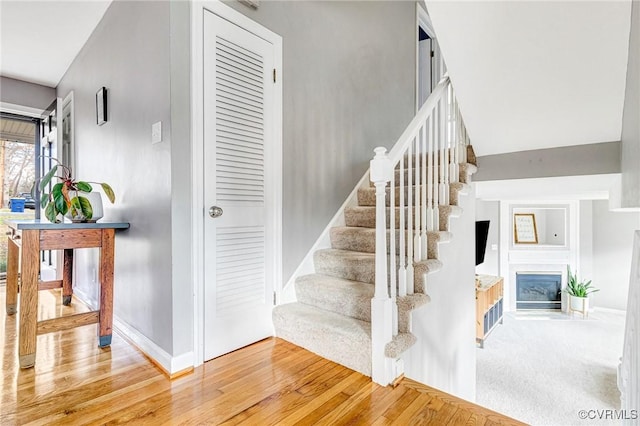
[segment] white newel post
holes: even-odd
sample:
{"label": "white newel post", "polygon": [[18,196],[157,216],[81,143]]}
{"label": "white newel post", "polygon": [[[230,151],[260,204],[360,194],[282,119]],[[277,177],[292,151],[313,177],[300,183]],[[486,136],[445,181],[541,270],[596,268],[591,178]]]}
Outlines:
{"label": "white newel post", "polygon": [[379,147],[374,150],[375,154],[374,158],[370,163],[370,180],[374,183],[376,190],[376,222],[375,275],[375,292],[371,303],[372,351],[372,381],[386,387],[393,379],[391,360],[385,357],[385,345],[392,340],[392,328],[393,308],[392,301],[389,296],[388,286],[386,236],[386,210],[385,189],[392,176],[393,168],[386,154],[386,148]]}

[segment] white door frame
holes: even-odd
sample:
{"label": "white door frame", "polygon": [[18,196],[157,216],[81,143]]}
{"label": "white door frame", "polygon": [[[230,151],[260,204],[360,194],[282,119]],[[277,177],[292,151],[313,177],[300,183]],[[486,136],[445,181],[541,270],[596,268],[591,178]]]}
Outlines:
{"label": "white door frame", "polygon": [[274,180],[279,183],[274,190],[275,203],[278,207],[273,225],[276,231],[276,246],[274,276],[275,289],[278,299],[282,289],[282,38],[276,34],[218,0],[197,0],[192,3],[191,18],[191,156],[192,174],[191,178],[192,194],[192,219],[193,225],[191,238],[193,254],[192,268],[194,281],[194,319],[193,323],[194,357],[194,366],[202,365],[204,358],[204,229],[205,208],[203,200],[204,190],[204,150],[203,127],[204,123],[203,112],[203,12],[207,10],[269,42],[275,46],[274,64],[277,76],[275,89],[274,134],[275,143],[274,152],[275,164],[271,165],[275,173]]}

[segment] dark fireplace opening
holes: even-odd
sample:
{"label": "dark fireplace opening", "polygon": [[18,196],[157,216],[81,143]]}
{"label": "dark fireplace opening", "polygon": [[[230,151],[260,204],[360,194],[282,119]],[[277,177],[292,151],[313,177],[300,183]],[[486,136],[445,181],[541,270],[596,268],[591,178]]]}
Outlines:
{"label": "dark fireplace opening", "polygon": [[516,309],[561,309],[561,291],[562,275],[557,273],[516,273]]}

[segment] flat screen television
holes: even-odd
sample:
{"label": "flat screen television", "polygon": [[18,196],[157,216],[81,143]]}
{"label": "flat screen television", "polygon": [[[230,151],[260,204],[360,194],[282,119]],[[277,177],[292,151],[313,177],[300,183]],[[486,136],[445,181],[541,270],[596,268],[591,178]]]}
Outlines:
{"label": "flat screen television", "polygon": [[476,244],[475,249],[475,261],[477,266],[483,263],[484,261],[487,243],[490,220],[484,220],[482,221],[476,221],[475,234],[475,240]]}

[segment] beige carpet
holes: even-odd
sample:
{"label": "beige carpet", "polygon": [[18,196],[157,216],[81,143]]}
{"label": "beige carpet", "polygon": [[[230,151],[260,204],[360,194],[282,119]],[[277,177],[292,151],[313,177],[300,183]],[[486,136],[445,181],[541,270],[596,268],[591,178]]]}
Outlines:
{"label": "beige carpet", "polygon": [[595,309],[586,320],[578,314],[572,317],[562,313],[541,312],[507,313],[503,324],[496,327],[486,341],[484,349],[477,349],[477,403],[481,405],[533,425],[607,425],[620,423],[598,418],[598,412],[590,412],[592,419],[580,420],[580,410],[613,410],[621,408],[617,383],[617,365],[622,354],[625,316],[622,312]]}

